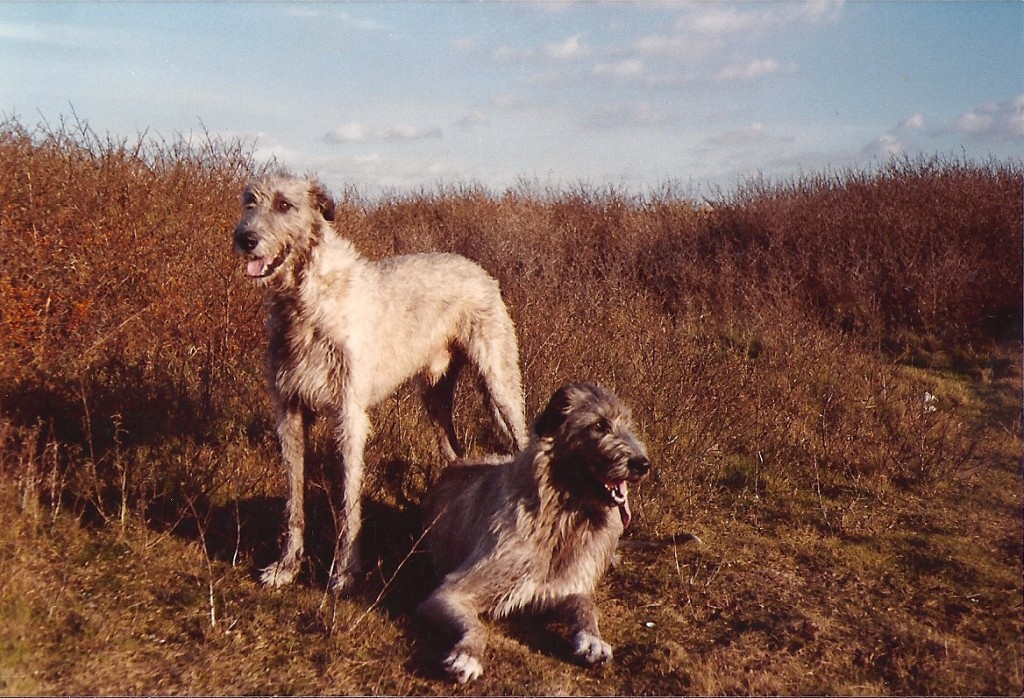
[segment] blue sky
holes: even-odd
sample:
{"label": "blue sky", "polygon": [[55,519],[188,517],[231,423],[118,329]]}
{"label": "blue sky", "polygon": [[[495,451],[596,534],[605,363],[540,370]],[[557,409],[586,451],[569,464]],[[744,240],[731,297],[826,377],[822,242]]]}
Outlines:
{"label": "blue sky", "polygon": [[894,154],[933,154],[1006,159],[1024,155],[1024,3],[1020,2],[632,2],[70,3],[0,2],[0,111],[29,126],[75,113],[101,135],[133,138],[142,132],[168,140],[205,130],[221,137],[246,139],[260,159],[273,156],[293,171],[316,173],[335,190],[348,185],[370,195],[384,190],[413,191],[443,183],[475,182],[497,191],[527,182],[554,187],[611,185],[641,191],[671,184],[695,195],[732,186],[758,172],[776,179],[830,168],[867,167]]}

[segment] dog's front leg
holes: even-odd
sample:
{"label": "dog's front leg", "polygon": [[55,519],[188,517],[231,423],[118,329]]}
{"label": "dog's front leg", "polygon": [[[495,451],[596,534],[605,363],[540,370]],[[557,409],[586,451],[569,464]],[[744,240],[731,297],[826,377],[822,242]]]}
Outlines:
{"label": "dog's front leg", "polygon": [[584,664],[591,665],[607,662],[612,659],[612,648],[601,638],[598,626],[598,614],[596,605],[591,597],[581,594],[574,594],[567,597],[559,604],[558,611],[565,622],[569,623],[573,633],[572,648],[574,656]]}
{"label": "dog's front leg", "polygon": [[262,570],[261,579],[265,585],[277,587],[291,583],[297,575],[304,547],[304,472],[305,422],[301,407],[296,404],[279,406],[277,429],[287,486],[286,503],[287,529],[280,560]]}
{"label": "dog's front leg", "polygon": [[350,401],[338,414],[338,448],[341,458],[340,471],[341,506],[339,510],[336,496],[333,504],[337,535],[332,575],[330,581],[330,589],[338,594],[351,589],[361,571],[357,540],[361,525],[361,491],[364,467],[364,450],[371,426],[366,410],[356,406]]}
{"label": "dog's front leg", "polygon": [[486,644],[486,629],[480,621],[476,610],[470,601],[443,584],[425,601],[418,606],[417,613],[442,630],[448,632],[456,638],[456,642],[442,663],[445,671],[457,681],[464,684],[479,678],[483,672],[481,660]]}

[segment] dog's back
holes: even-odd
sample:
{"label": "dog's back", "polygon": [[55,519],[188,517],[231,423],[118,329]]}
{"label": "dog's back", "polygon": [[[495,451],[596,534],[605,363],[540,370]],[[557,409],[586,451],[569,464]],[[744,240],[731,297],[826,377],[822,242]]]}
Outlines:
{"label": "dog's back", "polygon": [[459,462],[448,467],[430,490],[424,502],[425,521],[428,526],[427,539],[430,547],[436,573],[442,577],[458,567],[469,558],[481,555],[496,542],[492,536],[487,535],[489,520],[502,500],[501,493],[502,469],[510,466],[509,460],[495,460],[478,462]]}

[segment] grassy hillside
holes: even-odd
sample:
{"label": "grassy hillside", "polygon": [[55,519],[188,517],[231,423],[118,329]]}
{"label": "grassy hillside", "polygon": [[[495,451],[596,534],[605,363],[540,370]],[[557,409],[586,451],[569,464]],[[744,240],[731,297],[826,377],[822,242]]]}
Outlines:
{"label": "grassy hillside", "polygon": [[[617,653],[611,666],[590,671],[565,662],[564,629],[523,618],[494,625],[483,680],[468,690],[489,693],[1018,693],[1023,690],[1021,477],[1022,165],[929,159],[749,186],[712,202],[692,202],[673,193],[636,198],[614,190],[442,189],[370,200],[339,191],[337,226],[369,257],[429,250],[453,251],[475,259],[499,279],[519,333],[528,409],[532,416],[560,384],[572,380],[600,381],[631,403],[656,471],[636,490],[630,547],[600,588],[603,631]],[[216,141],[156,143],[102,140],[80,123],[32,129],[8,118],[0,135],[0,693],[449,693],[455,689],[435,669],[445,643],[410,612],[431,587],[418,541],[416,504],[442,465],[414,389],[405,389],[377,410],[369,449],[364,548],[371,572],[356,598],[336,599],[323,592],[328,561],[317,543],[331,537],[321,482],[335,459],[326,433],[314,433],[310,541],[314,554],[299,584],[277,592],[260,588],[253,571],[275,558],[284,496],[265,385],[263,310],[230,247],[242,184],[261,169],[240,145]],[[464,441],[479,453],[499,445],[471,380],[459,390],[457,423]]]}

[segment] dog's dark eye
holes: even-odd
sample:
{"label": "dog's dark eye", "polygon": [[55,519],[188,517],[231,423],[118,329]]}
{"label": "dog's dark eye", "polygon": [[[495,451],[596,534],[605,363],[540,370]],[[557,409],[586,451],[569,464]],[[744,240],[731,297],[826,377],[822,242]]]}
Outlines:
{"label": "dog's dark eye", "polygon": [[278,197],[274,199],[273,206],[273,210],[278,213],[287,213],[294,207],[290,202],[283,198]]}
{"label": "dog's dark eye", "polygon": [[611,425],[607,420],[602,418],[595,422],[592,428],[597,432],[601,434],[608,434],[611,430]]}
{"label": "dog's dark eye", "polygon": [[257,199],[255,195],[248,192],[243,195],[242,203],[245,208],[250,208],[254,207],[257,203]]}

